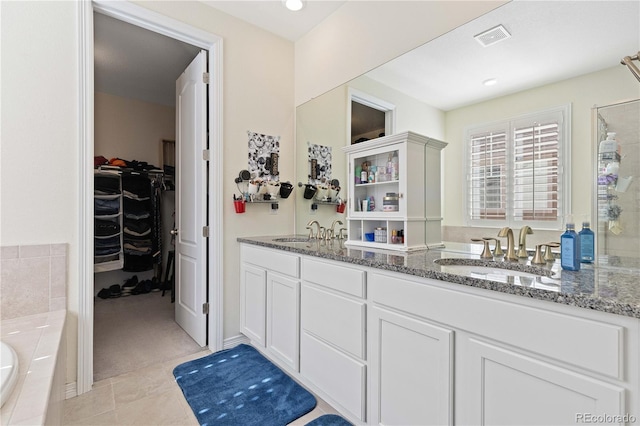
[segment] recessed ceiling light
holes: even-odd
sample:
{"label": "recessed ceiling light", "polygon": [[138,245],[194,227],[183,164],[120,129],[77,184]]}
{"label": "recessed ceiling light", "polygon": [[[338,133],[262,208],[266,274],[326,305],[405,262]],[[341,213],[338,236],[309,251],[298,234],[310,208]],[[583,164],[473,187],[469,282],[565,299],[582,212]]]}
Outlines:
{"label": "recessed ceiling light", "polygon": [[497,79],[493,78],[491,78],[484,81],[483,82],[484,85],[487,86],[492,86],[496,84],[497,84]]}
{"label": "recessed ceiling light", "polygon": [[304,6],[304,2],[301,0],[283,0],[283,3],[286,8],[292,11],[297,11],[301,10]]}

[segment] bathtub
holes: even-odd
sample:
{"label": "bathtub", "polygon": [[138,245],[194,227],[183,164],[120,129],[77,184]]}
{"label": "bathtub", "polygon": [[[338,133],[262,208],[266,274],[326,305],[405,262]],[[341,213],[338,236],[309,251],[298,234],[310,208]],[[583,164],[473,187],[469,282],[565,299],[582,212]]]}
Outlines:
{"label": "bathtub", "polygon": [[[15,386],[11,394],[2,397],[4,404],[0,409],[0,424],[5,425],[27,424],[36,425],[61,424],[65,391],[66,369],[66,342],[64,331],[66,310],[60,310],[1,321],[0,328],[0,340],[13,348],[17,357]],[[3,365],[5,355],[3,351],[2,358]]]}
{"label": "bathtub", "polygon": [[0,408],[2,407],[11,394],[18,379],[18,373],[19,365],[18,356],[11,346],[0,340]]}

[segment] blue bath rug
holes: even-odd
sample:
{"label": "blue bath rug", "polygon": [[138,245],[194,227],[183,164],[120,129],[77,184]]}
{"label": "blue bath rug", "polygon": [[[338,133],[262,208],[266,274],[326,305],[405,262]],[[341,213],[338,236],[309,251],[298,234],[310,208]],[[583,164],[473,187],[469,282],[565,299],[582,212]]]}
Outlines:
{"label": "blue bath rug", "polygon": [[316,398],[264,357],[253,347],[242,344],[234,348],[218,352],[196,360],[190,361],[175,367],[173,373],[196,417],[202,426],[224,425],[261,425],[283,426],[311,411],[316,405]]}
{"label": "blue bath rug", "polygon": [[338,415],[332,414],[326,414],[321,416],[306,424],[305,426],[352,426],[354,425],[342,417]]}

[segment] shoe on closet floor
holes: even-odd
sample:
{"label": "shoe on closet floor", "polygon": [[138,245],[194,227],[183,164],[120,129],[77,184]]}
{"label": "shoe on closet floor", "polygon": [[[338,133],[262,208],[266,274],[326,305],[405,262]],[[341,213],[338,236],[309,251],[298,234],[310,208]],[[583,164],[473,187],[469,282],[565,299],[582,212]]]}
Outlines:
{"label": "shoe on closet floor", "polygon": [[134,288],[138,283],[138,279],[137,275],[134,275],[127,279],[126,279],[122,287],[125,288]]}
{"label": "shoe on closet floor", "polygon": [[103,299],[107,299],[110,298],[111,292],[109,289],[105,288],[103,288],[98,292],[97,296]]}
{"label": "shoe on closet floor", "polygon": [[159,281],[157,277],[153,277],[151,280],[151,286],[150,291],[155,292],[157,292],[161,290],[161,286]]}
{"label": "shoe on closet floor", "polygon": [[109,290],[110,292],[110,298],[115,298],[120,297],[122,293],[121,288],[118,284],[113,284],[115,285],[110,286]]}

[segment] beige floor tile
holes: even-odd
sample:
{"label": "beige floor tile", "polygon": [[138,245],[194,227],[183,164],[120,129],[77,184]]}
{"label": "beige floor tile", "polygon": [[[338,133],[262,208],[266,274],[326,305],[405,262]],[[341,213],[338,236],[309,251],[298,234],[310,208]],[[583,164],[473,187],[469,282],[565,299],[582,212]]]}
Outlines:
{"label": "beige floor tile", "polygon": [[113,426],[117,424],[117,422],[115,410],[111,410],[111,411],[86,418],[84,418],[73,421],[63,423],[64,425],[73,426]]}
{"label": "beige floor tile", "polygon": [[64,423],[66,424],[108,412],[115,408],[114,398],[112,385],[97,387],[91,391],[71,399],[65,401],[64,408]]}
{"label": "beige floor tile", "polygon": [[112,378],[113,382],[113,389],[116,408],[124,403],[128,403],[153,395],[173,389],[174,385],[172,378],[161,368],[156,366],[145,368],[134,372],[128,373]]}
{"label": "beige floor tile", "polygon": [[[119,404],[116,409],[117,425],[188,425],[189,418],[178,398],[183,398],[182,394],[179,389],[172,389],[156,395],[152,395],[126,404]],[[194,425],[198,425],[197,421]]]}
{"label": "beige floor tile", "polygon": [[323,410],[317,406],[312,411],[288,424],[290,425],[288,426],[303,426],[307,424],[309,422],[321,416],[326,413]]}

